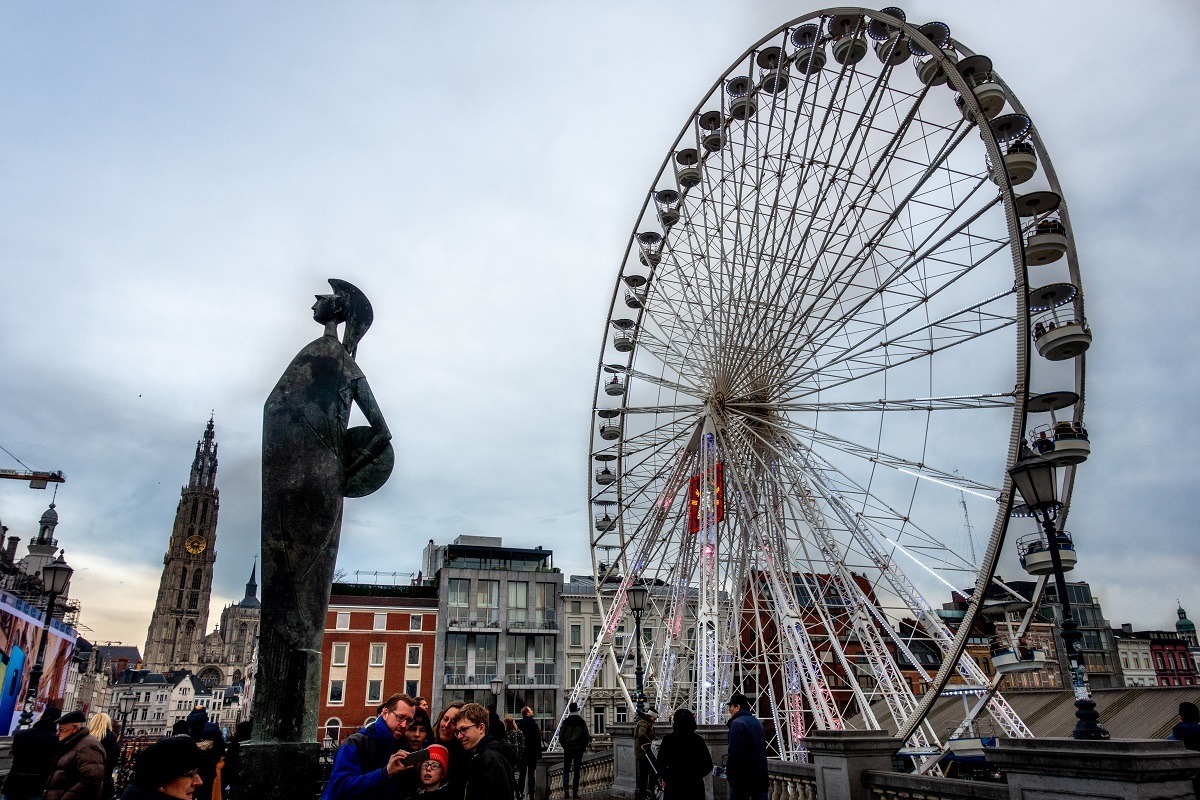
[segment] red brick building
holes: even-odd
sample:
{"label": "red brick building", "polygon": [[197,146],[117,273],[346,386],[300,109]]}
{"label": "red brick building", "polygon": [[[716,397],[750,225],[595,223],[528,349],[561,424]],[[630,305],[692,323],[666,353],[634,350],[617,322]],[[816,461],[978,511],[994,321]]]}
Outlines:
{"label": "red brick building", "polygon": [[393,692],[432,697],[438,604],[436,589],[430,586],[398,586],[334,583],[327,612],[322,648],[322,700],[316,737],[319,742],[330,738],[335,744],[374,719],[379,703]]}

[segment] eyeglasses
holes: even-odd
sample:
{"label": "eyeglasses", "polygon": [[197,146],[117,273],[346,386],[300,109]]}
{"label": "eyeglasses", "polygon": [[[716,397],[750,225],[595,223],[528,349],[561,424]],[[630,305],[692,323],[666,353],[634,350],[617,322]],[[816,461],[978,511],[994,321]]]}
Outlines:
{"label": "eyeglasses", "polygon": [[414,720],[414,717],[410,715],[402,715],[391,709],[384,708],[384,712],[391,714],[407,726],[411,724]]}
{"label": "eyeglasses", "polygon": [[463,736],[466,732],[475,727],[483,727],[483,722],[478,724],[469,724],[465,726],[457,726],[455,730],[455,735],[459,737]]}

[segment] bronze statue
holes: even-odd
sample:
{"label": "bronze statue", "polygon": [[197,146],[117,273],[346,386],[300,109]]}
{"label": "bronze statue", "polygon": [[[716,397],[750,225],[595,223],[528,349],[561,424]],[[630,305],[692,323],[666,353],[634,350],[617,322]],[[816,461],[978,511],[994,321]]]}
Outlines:
{"label": "bronze statue", "polygon": [[[373,320],[372,307],[364,294],[345,280],[329,279],[334,294],[316,296],[312,317],[326,327],[323,335],[303,348],[292,360],[265,403],[263,436],[262,569],[263,588],[261,630],[254,699],[255,739],[262,744],[315,742],[320,696],[322,635],[338,549],[344,497],[366,496],[384,484],[394,464],[389,431],[365,377],[355,361],[357,346]],[[359,407],[370,426],[347,429],[353,403]],[[342,341],[337,340],[338,324],[345,323]]]}

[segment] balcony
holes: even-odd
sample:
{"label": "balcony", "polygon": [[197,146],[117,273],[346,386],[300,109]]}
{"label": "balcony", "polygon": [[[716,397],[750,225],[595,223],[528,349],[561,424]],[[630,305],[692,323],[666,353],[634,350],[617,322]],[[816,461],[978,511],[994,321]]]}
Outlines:
{"label": "balcony", "polygon": [[444,684],[446,688],[489,688],[491,681],[497,677],[495,670],[488,672],[467,673],[465,669],[459,669],[447,667],[444,672]]}
{"label": "balcony", "polygon": [[449,630],[472,630],[484,632],[500,632],[501,624],[498,611],[488,610],[474,614],[457,614],[452,612],[447,624]]}

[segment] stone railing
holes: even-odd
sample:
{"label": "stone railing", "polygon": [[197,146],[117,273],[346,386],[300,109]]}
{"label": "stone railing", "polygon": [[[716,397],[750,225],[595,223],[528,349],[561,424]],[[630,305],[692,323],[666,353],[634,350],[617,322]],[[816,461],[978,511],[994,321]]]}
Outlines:
{"label": "stone railing", "polygon": [[870,800],[1006,800],[1010,797],[1008,787],[1002,784],[876,771],[866,771],[862,775]]}
{"label": "stone railing", "polygon": [[[579,793],[583,795],[595,793],[607,793],[612,787],[614,775],[614,755],[611,749],[591,755],[585,755],[580,770]],[[548,800],[564,800],[565,796],[563,789],[563,763],[561,754],[558,754],[558,763],[547,770],[547,785],[549,789]]]}
{"label": "stone railing", "polygon": [[809,764],[774,761],[768,761],[768,800],[816,800],[815,766]]}

